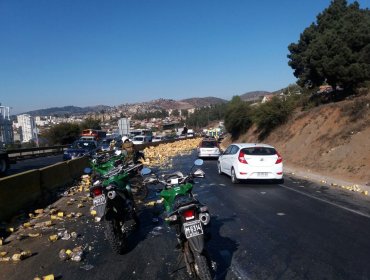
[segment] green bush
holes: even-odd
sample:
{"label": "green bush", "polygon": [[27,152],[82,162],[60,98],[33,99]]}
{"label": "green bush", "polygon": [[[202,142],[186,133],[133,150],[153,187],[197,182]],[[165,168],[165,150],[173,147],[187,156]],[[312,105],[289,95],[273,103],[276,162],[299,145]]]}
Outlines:
{"label": "green bush", "polygon": [[228,105],[225,116],[225,127],[227,131],[231,134],[233,139],[237,139],[240,135],[246,132],[251,126],[253,124],[252,119],[253,111],[250,105],[240,99],[241,98],[237,96],[232,99]]}
{"label": "green bush", "polygon": [[295,107],[296,101],[296,97],[285,97],[281,98],[274,96],[271,101],[261,104],[254,111],[253,118],[252,116],[253,121],[257,126],[259,133],[259,137],[261,141],[268,136],[273,129],[282,124],[286,122],[293,112]]}

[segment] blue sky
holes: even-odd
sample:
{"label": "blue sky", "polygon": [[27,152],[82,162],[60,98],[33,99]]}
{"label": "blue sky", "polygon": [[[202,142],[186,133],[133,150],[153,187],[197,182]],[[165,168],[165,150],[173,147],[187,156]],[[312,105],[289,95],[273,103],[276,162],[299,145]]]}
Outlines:
{"label": "blue sky", "polygon": [[[316,19],[316,15],[329,5],[330,0],[262,0],[258,1],[236,0],[116,0],[0,0],[0,103],[12,107],[11,113],[16,114],[30,110],[71,105],[79,106],[110,105],[147,101],[159,98],[179,99],[212,96],[229,99],[233,96],[256,90],[274,91],[296,81],[287,63],[288,45],[297,41],[301,32]],[[361,8],[369,7],[370,0],[360,0]]]}

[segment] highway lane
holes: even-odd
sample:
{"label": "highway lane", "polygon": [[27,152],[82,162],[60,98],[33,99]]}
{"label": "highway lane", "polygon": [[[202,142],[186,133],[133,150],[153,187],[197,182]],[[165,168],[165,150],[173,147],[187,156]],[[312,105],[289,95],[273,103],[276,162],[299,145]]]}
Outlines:
{"label": "highway lane", "polygon": [[11,164],[10,168],[7,173],[7,176],[16,174],[30,170],[35,169],[37,169],[51,165],[62,161],[62,154],[58,154],[60,155],[53,155],[44,157],[30,158],[31,159],[18,160],[15,164]]}
{"label": "highway lane", "polygon": [[[228,176],[216,174],[216,160],[206,160],[202,168],[206,173],[206,178],[197,180],[194,191],[202,202],[208,205],[212,216],[211,229],[212,239],[207,243],[211,257],[217,264],[215,279],[370,279],[370,240],[367,235],[370,230],[370,218],[369,199],[356,194],[322,186],[309,182],[286,177],[284,184],[250,182],[232,185]],[[165,224],[161,218],[161,206],[145,207],[141,204],[140,216],[142,227],[131,240],[130,252],[121,256],[113,254],[104,238],[102,224],[93,222],[88,213],[88,205],[81,209],[74,206],[65,206],[66,197],[56,203],[58,207],[66,211],[82,211],[86,215],[80,218],[61,221],[52,229],[45,232],[43,237],[35,239],[28,238],[20,241],[14,240],[0,250],[19,248],[31,250],[37,254],[17,264],[0,264],[3,279],[31,279],[35,276],[53,273],[63,279],[188,279],[175,247],[176,241],[174,234]],[[85,255],[82,263],[63,262],[58,259],[58,251],[63,248],[72,248],[78,245],[84,246]],[[66,229],[78,232],[81,236],[74,240],[59,240],[54,243],[47,242],[47,236],[58,229]],[[192,155],[180,157],[174,160],[174,166],[179,166],[182,171],[187,171],[196,156]],[[153,186],[147,201],[158,199]]]}

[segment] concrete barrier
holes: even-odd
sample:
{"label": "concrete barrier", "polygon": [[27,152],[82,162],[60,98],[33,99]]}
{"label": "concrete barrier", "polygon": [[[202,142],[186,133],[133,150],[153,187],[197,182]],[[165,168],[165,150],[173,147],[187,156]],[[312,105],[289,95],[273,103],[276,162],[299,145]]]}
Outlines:
{"label": "concrete barrier", "polygon": [[[20,210],[30,207],[37,202],[48,197],[50,194],[54,193],[57,188],[65,186],[72,183],[74,179],[78,179],[83,173],[84,168],[89,166],[89,160],[87,157],[83,157],[65,162],[58,163],[47,167],[36,170],[33,170],[10,176],[0,179],[0,221],[8,220]],[[142,145],[136,145],[136,149],[140,150],[150,146],[155,146],[166,143],[176,142],[183,139],[177,139],[167,141],[150,143]]]}
{"label": "concrete barrier", "polygon": [[67,162],[70,176],[74,179],[78,179],[82,175],[85,168],[90,166],[88,157],[81,157],[83,158],[79,158],[71,160]]}
{"label": "concrete barrier", "polygon": [[40,173],[40,183],[41,189],[43,193],[52,192],[56,189],[60,187],[62,187],[68,184],[72,183],[73,179],[71,175],[70,176],[69,168],[67,162],[61,162],[63,163],[59,163],[43,168],[39,169]]}
{"label": "concrete barrier", "polygon": [[19,210],[24,209],[31,206],[35,203],[40,200],[42,195],[40,181],[40,170],[30,170],[17,175],[12,175],[2,179],[0,179],[0,221],[5,221],[9,219],[16,214]]}

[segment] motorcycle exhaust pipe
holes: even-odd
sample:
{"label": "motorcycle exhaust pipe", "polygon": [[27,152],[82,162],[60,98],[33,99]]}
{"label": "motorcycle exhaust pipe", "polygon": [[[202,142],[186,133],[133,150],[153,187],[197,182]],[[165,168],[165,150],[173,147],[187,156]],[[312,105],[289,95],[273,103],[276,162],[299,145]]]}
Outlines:
{"label": "motorcycle exhaust pipe", "polygon": [[210,221],[210,217],[209,213],[205,212],[206,213],[200,213],[199,216],[200,221],[205,225],[207,225]]}
{"label": "motorcycle exhaust pipe", "polygon": [[116,192],[114,191],[109,191],[107,195],[109,199],[114,199],[116,196]]}

